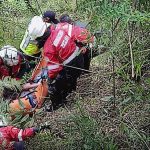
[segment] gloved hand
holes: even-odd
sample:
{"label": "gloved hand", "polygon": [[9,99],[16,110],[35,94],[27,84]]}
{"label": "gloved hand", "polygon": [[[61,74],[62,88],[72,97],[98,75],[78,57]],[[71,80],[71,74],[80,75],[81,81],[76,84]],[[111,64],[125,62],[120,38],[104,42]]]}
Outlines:
{"label": "gloved hand", "polygon": [[41,125],[39,128],[35,127],[33,129],[34,132],[37,133],[38,133],[46,129],[47,131],[47,129],[50,130],[51,130],[51,129],[50,125],[46,124],[45,125]]}
{"label": "gloved hand", "polygon": [[29,79],[28,78],[27,83],[31,83],[29,84],[34,83],[34,80],[33,79]]}
{"label": "gloved hand", "polygon": [[33,130],[34,133],[39,133],[40,131],[40,129],[36,127],[34,127]]}
{"label": "gloved hand", "polygon": [[49,124],[46,124],[41,126],[39,128],[40,131],[46,130],[50,130],[51,128]]}
{"label": "gloved hand", "polygon": [[48,85],[50,85],[54,83],[55,83],[55,79],[52,79],[48,77]]}
{"label": "gloved hand", "polygon": [[93,38],[93,42],[88,44],[91,49],[95,47],[96,47],[96,40],[97,42],[95,35]]}

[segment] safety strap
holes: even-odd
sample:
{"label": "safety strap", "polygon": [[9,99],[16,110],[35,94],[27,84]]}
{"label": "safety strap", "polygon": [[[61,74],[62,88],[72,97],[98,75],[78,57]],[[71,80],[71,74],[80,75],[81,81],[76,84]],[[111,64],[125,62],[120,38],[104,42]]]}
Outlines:
{"label": "safety strap", "polygon": [[34,83],[38,83],[41,79],[46,79],[48,76],[48,71],[47,66],[46,68],[42,68],[41,72],[39,72],[39,73],[33,81]]}
{"label": "safety strap", "polygon": [[34,108],[35,108],[37,104],[35,100],[34,99],[33,95],[31,94],[29,95],[27,95],[27,97],[29,100],[29,102],[33,109]]}
{"label": "safety strap", "polygon": [[23,130],[21,129],[18,134],[18,139],[19,141],[23,141],[22,136],[22,134]]}

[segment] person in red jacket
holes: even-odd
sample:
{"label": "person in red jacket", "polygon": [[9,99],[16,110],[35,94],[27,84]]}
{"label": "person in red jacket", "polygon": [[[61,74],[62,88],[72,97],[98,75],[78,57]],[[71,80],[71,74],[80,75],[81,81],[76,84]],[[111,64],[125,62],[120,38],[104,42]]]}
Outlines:
{"label": "person in red jacket", "polygon": [[2,78],[6,76],[8,76],[15,77],[19,71],[21,63],[19,62],[21,62],[21,58],[18,54],[16,49],[13,47],[9,45],[5,46],[0,50],[0,78]]}
{"label": "person in red jacket", "polygon": [[24,148],[24,144],[23,140],[27,139],[26,138],[34,136],[36,132],[39,132],[39,129],[37,128],[27,128],[23,130],[24,129],[20,129],[13,126],[9,126],[6,124],[8,124],[5,117],[1,115],[0,116],[0,149],[9,150],[23,150]]}
{"label": "person in red jacket", "polygon": [[58,23],[55,28],[56,29],[51,29],[51,33],[44,46],[44,56],[48,63],[47,64],[49,79],[51,81],[55,78],[55,82],[50,82],[49,87],[49,91],[51,98],[52,102],[53,110],[57,109],[59,106],[59,104],[61,104],[65,102],[67,96],[71,91],[76,89],[76,86],[77,78],[81,75],[82,69],[84,66],[84,60],[82,50],[82,48],[79,48],[76,44],[76,42],[88,43],[93,42],[93,36],[87,30],[74,25],[72,25],[66,22],[62,23]]}
{"label": "person in red jacket", "polygon": [[29,72],[31,68],[30,69],[30,65],[26,62],[24,55],[15,48],[12,46],[8,45],[3,47],[0,49],[0,79],[5,78],[3,77],[9,76],[13,78],[19,79],[26,73],[24,72]]}
{"label": "person in red jacket", "polygon": [[[80,47],[86,46],[86,49],[84,49],[84,69],[87,70],[82,73],[88,73],[89,67],[90,69],[90,64],[91,60],[95,55],[93,49],[95,46],[96,39],[94,35],[94,44],[89,45],[86,43],[84,43],[84,46],[82,42],[77,42],[76,40],[76,44],[79,48]],[[79,26],[80,28],[84,28],[86,29],[88,25],[88,23],[79,21],[73,21],[69,15],[67,14],[62,14],[59,19],[60,22],[63,23],[67,22],[68,23],[76,25],[74,26]]]}
{"label": "person in red jacket", "polygon": [[24,144],[24,140],[26,140],[28,138],[32,137],[38,133],[46,129],[51,130],[51,129],[50,125],[46,124],[43,125],[38,128],[37,127],[29,128],[22,129],[14,127],[15,126],[8,125],[8,121],[7,123],[5,116],[4,118],[4,115],[0,115],[0,150],[23,150],[25,149]]}

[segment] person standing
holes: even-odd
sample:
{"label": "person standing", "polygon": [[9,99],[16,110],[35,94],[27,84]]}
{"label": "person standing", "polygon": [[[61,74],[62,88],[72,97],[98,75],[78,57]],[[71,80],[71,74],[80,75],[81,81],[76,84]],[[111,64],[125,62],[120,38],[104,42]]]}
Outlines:
{"label": "person standing", "polygon": [[93,42],[93,37],[87,29],[84,29],[77,26],[72,25],[66,22],[62,23],[58,23],[56,27],[52,30],[50,35],[44,45],[44,56],[48,63],[47,64],[49,80],[49,93],[51,97],[52,105],[52,109],[54,110],[58,108],[61,104],[65,102],[67,96],[71,91],[76,89],[77,78],[81,75],[82,71],[82,68],[84,68],[84,61],[82,48],[80,49],[76,44],[76,40],[77,42],[81,42],[84,44]]}
{"label": "person standing", "polygon": [[22,41],[20,45],[20,48],[23,53],[27,56],[28,60],[35,60],[34,56],[35,57],[39,57],[41,53],[40,49],[43,47],[45,42],[50,34],[50,31],[49,26],[52,24],[57,24],[58,22],[59,21],[55,18],[56,16],[55,12],[51,11],[47,11],[42,14],[44,15],[38,16],[34,16],[31,20],[26,31]]}

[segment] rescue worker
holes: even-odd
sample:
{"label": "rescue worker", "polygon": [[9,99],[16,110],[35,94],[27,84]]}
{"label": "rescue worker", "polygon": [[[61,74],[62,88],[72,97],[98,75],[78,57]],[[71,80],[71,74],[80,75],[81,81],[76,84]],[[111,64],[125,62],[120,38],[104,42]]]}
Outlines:
{"label": "rescue worker", "polygon": [[18,51],[17,50],[16,48],[10,45],[9,45],[2,47],[0,50],[0,79],[5,78],[3,77],[9,76],[13,78],[19,79],[26,73],[24,72],[28,72],[30,71],[30,67],[28,63],[25,59],[23,55],[23,54]]}
{"label": "rescue worker", "polygon": [[[84,68],[85,70],[89,70],[91,59],[91,53],[90,48],[87,44],[87,43],[82,44],[84,43],[77,41],[75,41],[77,46],[81,48],[81,47],[85,47],[86,45],[86,49],[84,49],[84,56],[83,54],[84,58]],[[74,22],[70,17],[68,14],[64,14],[60,16],[59,20],[61,23],[65,23],[66,22],[70,24],[74,24],[75,26],[79,26],[81,28],[87,29],[86,28],[88,24],[83,22],[77,21]],[[84,73],[88,73],[88,71],[84,71]]]}
{"label": "rescue worker", "polygon": [[26,138],[34,136],[36,132],[39,132],[39,129],[37,128],[27,128],[23,130],[24,129],[20,129],[13,126],[8,126],[8,124],[5,117],[2,115],[0,115],[0,149],[11,150],[22,150],[24,149],[24,145],[23,140],[27,139]]}
{"label": "rescue worker", "polygon": [[[58,23],[55,29],[51,29],[51,33],[44,46],[44,54],[45,60],[46,58],[48,62],[47,67],[48,67],[49,83],[49,93],[51,97],[52,104],[52,108],[49,110],[54,109],[53,110],[57,109],[60,105],[61,104],[65,102],[67,96],[71,91],[76,89],[77,78],[81,75],[82,70],[79,70],[85,67],[84,66],[84,60],[82,52],[82,49],[81,49],[77,46],[75,41],[81,42],[87,44],[85,43],[89,43],[93,41],[93,36],[85,29],[70,24],[66,22],[62,23]],[[78,69],[75,68],[77,67]]]}
{"label": "rescue worker", "polygon": [[32,137],[43,130],[48,129],[50,129],[50,125],[43,125],[38,128],[36,127],[22,129],[14,127],[15,126],[8,125],[8,121],[5,119],[7,118],[3,116],[5,115],[0,115],[0,149],[9,150],[23,150],[25,149],[24,144],[24,140],[30,137]]}
{"label": "rescue worker", "polygon": [[48,11],[44,12],[43,16],[34,16],[31,20],[31,21],[28,26],[28,28],[25,33],[24,37],[20,45],[20,48],[26,56],[27,56],[28,60],[35,60],[35,58],[31,56],[39,57],[41,53],[40,49],[42,48],[45,42],[50,34],[50,31],[48,27],[49,27],[51,23],[55,23],[54,24],[58,23],[58,21],[55,17],[55,13],[52,11]]}

